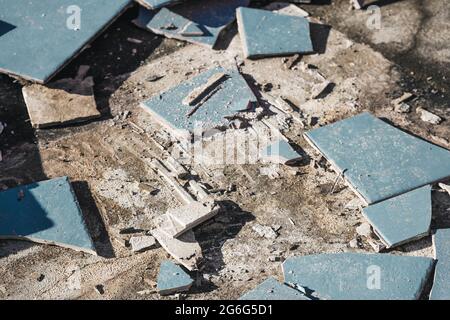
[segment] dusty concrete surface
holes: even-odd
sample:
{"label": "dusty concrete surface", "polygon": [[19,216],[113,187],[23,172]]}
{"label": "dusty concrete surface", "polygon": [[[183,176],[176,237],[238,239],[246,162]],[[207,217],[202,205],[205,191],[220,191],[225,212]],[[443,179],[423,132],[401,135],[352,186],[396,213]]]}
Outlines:
{"label": "dusty concrete surface", "polygon": [[[448,22],[448,9],[438,1],[388,1],[381,1],[393,35],[374,36],[364,29],[363,12],[348,11],[348,1],[341,0],[329,5],[301,6],[316,18],[321,17],[332,29],[317,25],[313,33],[318,54],[303,57],[301,61],[317,66],[319,72],[335,84],[332,92],[322,99],[309,99],[314,74],[301,69],[285,70],[282,58],[251,61],[243,60],[235,25],[230,29],[219,51],[214,51],[157,36],[134,27],[130,21],[138,12],[132,8],[65,69],[57,78],[73,77],[80,65],[90,65],[95,84],[95,96],[103,118],[81,125],[35,131],[31,127],[21,93],[21,83],[0,75],[0,122],[8,124],[0,136],[0,148],[4,159],[0,163],[0,188],[66,175],[72,180],[100,256],[96,257],[56,247],[16,241],[0,241],[0,299],[160,299],[154,287],[160,262],[169,257],[161,247],[141,253],[134,253],[124,246],[125,235],[119,235],[119,230],[129,227],[147,230],[152,229],[152,218],[163,214],[167,208],[182,205],[175,195],[143,161],[162,153],[157,144],[159,128],[138,106],[141,101],[214,65],[231,66],[237,61],[249,84],[255,88],[267,88],[260,98],[263,105],[267,94],[286,97],[306,114],[315,119],[306,129],[338,120],[368,110],[410,133],[449,148],[450,126],[449,94],[445,82],[437,79],[450,76],[448,68],[443,68],[449,61],[442,33],[432,32]],[[303,128],[294,123],[285,133],[306,156],[296,176],[283,169],[278,180],[259,174],[263,164],[233,165],[216,165],[205,169],[193,166],[201,181],[213,188],[231,190],[215,196],[226,205],[226,210],[208,222],[194,229],[205,258],[200,272],[192,274],[197,280],[186,299],[235,299],[271,275],[281,280],[281,262],[268,260],[276,252],[283,257],[316,253],[351,251],[374,252],[364,237],[358,249],[350,248],[349,242],[357,237],[355,230],[364,220],[359,207],[346,205],[357,198],[347,186],[339,184],[330,194],[336,176],[303,139]],[[436,189],[433,193],[433,227],[449,227],[450,196]],[[432,256],[431,236],[391,251],[396,254]],[[405,114],[395,112],[389,102],[404,92],[414,92],[417,98],[410,103],[414,111]],[[420,105],[445,119],[439,126],[421,121],[415,110]],[[267,226],[281,225],[277,239],[261,238],[252,228],[256,223]],[[99,294],[94,287],[100,284],[104,286],[104,294]],[[404,16],[409,11],[407,24],[395,18]],[[141,44],[129,42],[127,38],[144,40]],[[164,76],[157,81],[147,81],[155,76]]]}

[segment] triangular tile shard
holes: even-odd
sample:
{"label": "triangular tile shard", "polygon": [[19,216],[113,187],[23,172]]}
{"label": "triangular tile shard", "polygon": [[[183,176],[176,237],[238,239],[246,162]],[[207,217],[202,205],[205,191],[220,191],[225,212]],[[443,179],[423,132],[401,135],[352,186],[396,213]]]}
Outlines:
{"label": "triangular tile shard", "polygon": [[387,254],[336,253],[338,254],[322,254],[288,258],[283,264],[284,281],[288,284],[302,287],[316,298],[326,300],[413,300],[419,298],[433,268],[434,262],[431,258],[420,257],[398,256]]}
{"label": "triangular tile shard", "polygon": [[271,56],[276,56],[311,53],[314,51],[311,39],[309,22],[306,18],[276,13],[265,10],[241,7],[237,9],[237,14],[238,28],[244,51],[245,58],[257,58]]}
{"label": "triangular tile shard", "polygon": [[[210,48],[214,48],[220,35],[228,25],[232,23],[236,19],[235,10],[241,6],[247,6],[250,0],[211,0],[207,1],[199,0],[192,0],[167,8],[162,8],[159,12],[149,11],[141,7],[138,18],[133,22],[138,26],[169,38],[173,38],[205,46]],[[193,25],[198,29],[203,31],[203,35],[186,33],[186,28],[192,29]]]}
{"label": "triangular tile shard", "polygon": [[363,209],[363,214],[374,229],[375,232],[380,238],[386,246],[388,248],[400,245],[413,240],[421,238],[429,234],[432,214],[431,191],[431,186],[427,185],[418,189],[414,190],[393,198],[369,206]]}
{"label": "triangular tile shard", "polygon": [[[197,125],[201,125],[205,129],[209,128],[220,127],[228,124],[227,118],[232,116],[242,111],[246,111],[257,103],[257,99],[253,92],[249,87],[246,81],[237,70],[227,70],[221,67],[217,67],[204,72],[197,76],[179,85],[153,97],[145,102],[141,103],[141,107],[152,115],[157,122],[164,126],[175,135],[183,136],[183,132],[192,132]],[[195,90],[201,87],[206,89],[199,94],[199,99],[195,99],[193,105],[186,103],[188,99]],[[212,86],[206,87],[205,85],[211,82],[211,78],[215,78],[217,74],[225,74],[226,76]]]}
{"label": "triangular tile shard", "polygon": [[238,300],[310,300],[303,293],[280,282],[274,278],[270,277],[260,284],[257,287],[241,296]]}
{"label": "triangular tile shard", "polygon": [[117,18],[128,6],[132,2],[128,0],[62,0],[56,1],[42,0],[38,1],[18,0],[14,1],[6,0],[0,0],[0,20],[15,28],[0,37],[0,72],[17,76],[40,83],[46,82],[76,56],[91,41]]}
{"label": "triangular tile shard", "polygon": [[176,293],[184,292],[189,290],[193,283],[193,279],[178,265],[170,261],[163,261],[160,266],[159,274],[157,280],[157,290],[160,295],[168,295]]}
{"label": "triangular tile shard", "polygon": [[184,1],[186,0],[134,0],[137,2],[142,6],[148,9],[153,10],[168,6],[174,5]]}
{"label": "triangular tile shard", "polygon": [[450,176],[450,151],[410,135],[392,126],[368,113],[363,113],[356,116],[308,132],[304,135],[308,141],[331,162],[335,170],[342,174],[359,196],[363,198],[367,204],[375,203],[407,192]]}
{"label": "triangular tile shard", "polygon": [[434,281],[430,296],[430,300],[450,300],[450,229],[439,229],[433,236],[433,242],[435,255],[435,259],[437,259],[436,267],[435,270]]}
{"label": "triangular tile shard", "polygon": [[39,243],[56,245],[96,255],[93,242],[89,234],[80,208],[68,178],[62,177],[54,179],[35,183],[10,189],[0,192],[0,239],[11,239],[28,240]]}
{"label": "triangular tile shard", "polygon": [[278,164],[283,164],[290,165],[295,163],[302,159],[302,156],[296,151],[294,149],[286,140],[280,139],[270,144],[263,149],[260,156],[265,161],[269,161]]}

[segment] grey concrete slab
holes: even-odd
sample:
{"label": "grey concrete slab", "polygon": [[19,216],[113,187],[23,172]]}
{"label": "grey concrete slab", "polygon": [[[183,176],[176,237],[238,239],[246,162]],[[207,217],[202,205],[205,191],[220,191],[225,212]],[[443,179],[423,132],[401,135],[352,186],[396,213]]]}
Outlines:
{"label": "grey concrete slab", "polygon": [[388,248],[402,244],[412,240],[418,239],[429,234],[432,214],[431,191],[431,186],[428,185],[367,207],[363,209],[363,214],[372,226],[375,232],[380,238],[386,246]]}
{"label": "grey concrete slab", "polygon": [[[167,91],[155,96],[140,104],[143,109],[150,112],[159,123],[165,126],[172,132],[180,131],[192,131],[197,123],[201,123],[204,128],[209,128],[223,126],[229,122],[224,118],[232,116],[241,111],[247,110],[252,104],[257,102],[257,98],[247,84],[247,83],[237,70],[227,70],[220,67],[217,67],[204,72],[197,76]],[[210,96],[207,100],[196,106],[186,106],[182,101],[196,88],[202,86],[215,74],[220,72],[228,74],[227,79],[221,83],[216,92]]]}
{"label": "grey concrete slab", "polygon": [[273,277],[269,277],[255,288],[246,293],[239,298],[239,300],[311,300],[302,293],[300,291],[290,287],[283,283],[281,283]]}
{"label": "grey concrete slab", "polygon": [[311,39],[309,21],[304,17],[280,14],[265,10],[241,7],[237,9],[237,17],[239,32],[243,46],[245,58],[256,58],[270,56],[290,55],[298,53],[311,53],[314,51]]}
{"label": "grey concrete slab", "polygon": [[40,243],[56,245],[80,251],[96,254],[95,248],[86,225],[80,208],[68,178],[62,177],[14,188],[0,192],[0,239],[22,239]]}
{"label": "grey concrete slab", "polygon": [[435,255],[435,259],[437,259],[436,267],[435,270],[434,281],[430,296],[430,300],[450,300],[450,229],[439,229],[433,236],[433,242]]}
{"label": "grey concrete slab", "polygon": [[304,137],[331,162],[335,169],[343,175],[357,193],[369,204],[375,203],[404,193],[425,185],[450,177],[450,151],[410,135],[392,126],[368,113],[363,113],[356,116],[307,132]]}
{"label": "grey concrete slab", "polygon": [[[163,8],[159,11],[150,11],[143,8],[140,11],[139,16],[134,22],[138,26],[167,37],[190,42],[213,48],[223,30],[231,23],[235,20],[235,9],[241,6],[247,6],[250,0],[211,0],[207,1],[197,0],[192,0],[169,8]],[[188,24],[195,24],[197,28],[203,31],[203,35],[196,35],[190,36],[182,32]]]}
{"label": "grey concrete slab", "polygon": [[157,289],[159,294],[163,295],[167,295],[182,292],[188,291],[193,283],[193,279],[178,265],[170,261],[165,260],[161,263],[159,272],[157,280]]}
{"label": "grey concrete slab", "polygon": [[432,258],[400,256],[385,254],[338,253],[336,254],[321,254],[288,258],[283,264],[284,279],[286,283],[303,287],[313,296],[320,299],[343,300],[407,300],[418,299],[433,268],[434,262]]}
{"label": "grey concrete slab", "polygon": [[130,0],[61,0],[57,1],[49,0],[32,1],[28,0],[0,0],[0,21],[4,24],[15,27],[8,32],[0,32],[0,72],[18,76],[41,83],[45,82],[62,68],[94,38],[130,5]]}

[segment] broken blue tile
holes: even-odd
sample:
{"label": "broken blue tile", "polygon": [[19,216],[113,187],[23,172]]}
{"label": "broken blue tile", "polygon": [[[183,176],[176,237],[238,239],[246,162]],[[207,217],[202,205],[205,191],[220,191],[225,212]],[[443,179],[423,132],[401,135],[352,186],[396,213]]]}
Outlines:
{"label": "broken blue tile", "polygon": [[[150,112],[158,122],[174,132],[178,130],[192,131],[196,124],[202,124],[203,128],[208,128],[220,126],[227,124],[225,117],[232,116],[240,111],[245,111],[252,103],[256,103],[257,99],[245,80],[237,70],[227,70],[220,67],[217,67],[204,72],[190,80],[153,97],[147,101],[141,103],[141,107]],[[221,72],[229,75],[220,85],[219,90],[216,92],[195,111],[191,116],[187,116],[196,107],[183,104],[183,100],[195,89],[205,84],[214,75]]]}
{"label": "broken blue tile", "polygon": [[386,246],[388,248],[403,244],[409,241],[421,238],[429,234],[432,213],[431,192],[431,187],[428,185],[417,189],[367,207],[363,209],[363,214],[372,226],[375,232],[380,238]]}
{"label": "broken blue tile", "polygon": [[96,254],[93,242],[89,234],[80,208],[68,178],[62,177],[14,188],[0,192],[0,239],[23,239],[46,244],[52,244],[80,251]]}
{"label": "broken blue tile", "polygon": [[148,9],[152,9],[153,10],[158,9],[163,7],[177,4],[186,0],[134,0],[136,1],[141,5]]}
{"label": "broken blue tile", "polygon": [[434,262],[432,258],[400,256],[385,254],[338,253],[336,254],[322,254],[288,258],[283,264],[284,279],[285,283],[302,287],[314,297],[325,300],[413,300],[419,298],[433,268]]}
{"label": "broken blue tile", "polygon": [[162,295],[168,295],[180,292],[188,291],[192,285],[193,281],[191,277],[178,265],[170,261],[166,260],[161,263],[158,277],[157,282],[157,291]]}
{"label": "broken blue tile", "polygon": [[310,131],[305,134],[308,141],[331,162],[335,169],[343,175],[359,195],[363,197],[369,205],[404,193],[423,186],[443,179],[450,176],[450,151],[410,135],[392,126],[368,113],[363,113],[356,116]]}
{"label": "broken blue tile", "polygon": [[300,53],[311,53],[314,51],[310,35],[310,26],[307,18],[280,14],[265,10],[241,7],[237,9],[237,16],[239,32],[244,50],[245,58],[256,58],[270,56],[290,55]]}
{"label": "broken blue tile", "polygon": [[[15,27],[0,36],[0,72],[21,77],[30,80],[42,83],[47,81],[70,61],[90,41],[119,15],[123,12],[130,3],[130,0],[62,0],[58,1],[42,0],[38,1],[20,0],[0,0],[0,19],[4,28],[9,25]],[[79,12],[81,19],[76,19]]]}
{"label": "broken blue tile", "polygon": [[248,292],[239,298],[239,300],[310,300],[303,293],[280,282],[272,277],[270,277],[260,284],[254,289]]}
{"label": "broken blue tile", "polygon": [[261,153],[261,158],[269,160],[277,163],[288,164],[292,164],[301,159],[303,157],[299,153],[295,151],[293,147],[286,141],[284,139],[280,139],[270,144],[263,149]]}
{"label": "broken blue tile", "polygon": [[435,271],[433,286],[431,292],[430,296],[430,300],[450,300],[450,229],[439,229],[433,236],[433,242],[435,255],[435,259],[437,260]]}
{"label": "broken blue tile", "polygon": [[[235,20],[235,9],[241,6],[247,6],[250,0],[211,0],[207,1],[197,0],[192,0],[185,3],[182,3],[169,8],[163,8],[157,12],[141,8],[140,9],[138,18],[133,22],[138,26],[149,30],[157,34],[206,46],[212,48],[214,47],[222,31],[231,23]],[[203,35],[183,35],[183,31],[188,24],[193,24],[199,29],[203,31]]]}

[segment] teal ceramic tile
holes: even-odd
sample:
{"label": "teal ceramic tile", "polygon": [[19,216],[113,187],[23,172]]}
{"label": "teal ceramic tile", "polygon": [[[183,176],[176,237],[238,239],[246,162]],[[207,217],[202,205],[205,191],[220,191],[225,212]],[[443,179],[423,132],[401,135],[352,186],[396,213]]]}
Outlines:
{"label": "teal ceramic tile", "polygon": [[303,287],[310,294],[319,299],[330,300],[411,300],[419,298],[426,282],[429,277],[434,265],[433,258],[400,256],[384,254],[336,253],[338,254],[322,254],[288,258],[283,264],[284,279],[286,283]]}
{"label": "teal ceramic tile", "polygon": [[189,290],[193,282],[192,278],[178,265],[170,261],[166,260],[161,263],[160,268],[159,274],[157,280],[157,288],[158,292],[162,295],[166,295]]}
{"label": "teal ceramic tile", "polygon": [[290,164],[295,162],[302,158],[302,156],[294,150],[292,146],[286,141],[283,138],[269,145],[262,150],[261,156],[264,158],[271,159],[278,163]]}
{"label": "teal ceramic tile", "polygon": [[[192,131],[196,123],[202,123],[204,128],[208,128],[215,127],[227,124],[225,117],[234,115],[239,111],[244,111],[251,103],[256,103],[257,99],[243,77],[239,73],[237,70],[226,70],[220,67],[217,67],[204,72],[194,78],[151,98],[140,105],[154,116],[163,124],[173,130],[183,130]],[[183,99],[194,89],[205,84],[211,76],[220,72],[226,73],[228,76],[226,80],[221,83],[221,88],[215,93],[189,117],[187,115],[194,107],[183,104]]]}
{"label": "teal ceramic tile", "polygon": [[174,5],[178,3],[185,1],[183,0],[134,0],[136,1],[143,6],[149,9],[158,9],[167,6]]}
{"label": "teal ceramic tile", "polygon": [[280,14],[265,10],[249,8],[237,8],[237,16],[239,31],[244,50],[244,53],[247,58],[254,58],[270,56],[290,55],[300,53],[310,53],[314,51],[310,35],[310,28],[309,21],[305,18]]}
{"label": "teal ceramic tile", "polygon": [[388,248],[399,245],[412,240],[420,238],[429,234],[432,213],[431,192],[431,187],[428,185],[367,207],[363,209],[363,214]]}
{"label": "teal ceramic tile", "polygon": [[[41,0],[37,1],[27,0],[0,0],[0,71],[4,73],[15,75],[38,82],[45,82],[63,67],[89,42],[130,4],[130,0]],[[78,12],[76,8],[81,9],[79,17],[79,28],[74,28],[78,19],[72,19]],[[9,32],[1,31],[10,28]]]}
{"label": "teal ceramic tile", "polygon": [[[199,0],[191,0],[169,8],[162,8],[159,12],[147,10],[141,7],[139,17],[133,22],[140,27],[148,29],[153,32],[168,37],[191,42],[213,48],[215,45],[222,31],[231,23],[235,20],[235,9],[241,6],[247,6],[250,0],[211,0],[207,1]],[[199,29],[203,31],[203,35],[197,35],[191,36],[183,35],[182,32],[188,24],[194,23]]]}
{"label": "teal ceramic tile", "polygon": [[67,176],[35,183],[10,189],[0,192],[0,239],[26,239],[40,243],[55,244],[60,246],[95,254],[95,248],[87,229],[82,213]]}
{"label": "teal ceramic tile", "polygon": [[256,287],[239,298],[239,300],[310,300],[304,294],[299,291],[288,286],[278,281],[274,278],[270,277]]}
{"label": "teal ceramic tile", "polygon": [[430,300],[450,300],[450,229],[439,229],[433,236],[433,241],[435,253],[435,257],[437,261],[435,270],[434,281],[430,296]]}
{"label": "teal ceramic tile", "polygon": [[345,177],[359,194],[370,204],[387,199],[440,180],[450,176],[450,152],[442,148],[408,134],[392,126],[368,113],[363,113],[356,116],[307,132],[306,136],[311,142]]}

